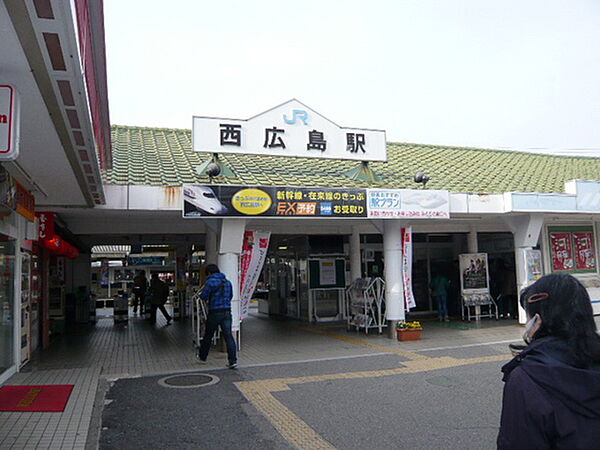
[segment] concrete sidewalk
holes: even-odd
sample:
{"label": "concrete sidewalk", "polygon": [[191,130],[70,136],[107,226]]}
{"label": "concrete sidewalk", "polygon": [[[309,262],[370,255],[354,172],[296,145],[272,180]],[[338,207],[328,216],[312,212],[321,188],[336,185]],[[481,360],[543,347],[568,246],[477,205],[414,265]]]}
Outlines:
{"label": "concrete sidewalk", "polygon": [[[97,448],[98,415],[103,406],[102,393],[107,382],[115,379],[224,368],[226,361],[226,355],[212,349],[208,366],[199,366],[194,355],[191,325],[186,319],[167,327],[161,315],[157,324],[152,325],[137,317],[131,317],[127,326],[115,326],[111,317],[100,318],[96,326],[81,330],[77,333],[58,337],[49,349],[43,352],[22,371],[11,378],[6,384],[74,384],[75,387],[64,413],[28,413],[0,412],[0,448]],[[483,321],[479,323],[449,322],[451,323],[425,322],[422,341],[398,342],[383,336],[347,331],[345,325],[328,325],[312,326],[294,321],[270,319],[255,313],[243,324],[242,343],[239,364],[241,368],[314,361],[332,361],[344,359],[346,366],[351,366],[353,357],[384,355],[396,355],[399,361],[420,354],[430,356],[464,354],[483,345],[494,355],[507,354],[507,343],[520,340],[523,329],[512,321]]]}

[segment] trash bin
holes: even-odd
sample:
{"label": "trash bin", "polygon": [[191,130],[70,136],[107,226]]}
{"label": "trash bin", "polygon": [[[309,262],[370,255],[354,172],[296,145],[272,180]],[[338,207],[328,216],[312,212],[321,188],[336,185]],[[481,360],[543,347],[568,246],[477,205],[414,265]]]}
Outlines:
{"label": "trash bin", "polygon": [[128,323],[128,301],[129,301],[127,292],[121,290],[118,294],[114,296],[113,312],[114,322],[116,324],[121,323],[119,324]]}

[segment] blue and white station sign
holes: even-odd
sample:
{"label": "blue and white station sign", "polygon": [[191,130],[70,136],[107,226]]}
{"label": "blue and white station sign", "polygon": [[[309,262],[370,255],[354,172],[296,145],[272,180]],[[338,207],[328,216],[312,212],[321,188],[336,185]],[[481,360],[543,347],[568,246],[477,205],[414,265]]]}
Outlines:
{"label": "blue and white station sign", "polygon": [[192,146],[194,151],[217,153],[236,153],[313,158],[344,159],[363,161],[387,161],[387,156],[385,131],[342,127],[325,118],[297,100],[294,99],[246,120],[203,117],[193,117],[192,138]]}

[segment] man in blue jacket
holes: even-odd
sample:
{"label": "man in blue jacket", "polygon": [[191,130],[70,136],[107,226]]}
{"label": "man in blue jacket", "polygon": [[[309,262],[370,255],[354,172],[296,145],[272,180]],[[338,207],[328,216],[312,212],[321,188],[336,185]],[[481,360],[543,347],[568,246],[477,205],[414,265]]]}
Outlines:
{"label": "man in blue jacket", "polygon": [[201,362],[206,362],[213,336],[219,326],[225,339],[228,356],[229,368],[234,369],[237,367],[236,344],[232,334],[231,302],[233,295],[232,284],[219,269],[217,265],[213,264],[209,264],[206,268],[207,277],[205,286],[200,295],[201,299],[207,302],[208,306],[208,315],[206,329],[197,355]]}

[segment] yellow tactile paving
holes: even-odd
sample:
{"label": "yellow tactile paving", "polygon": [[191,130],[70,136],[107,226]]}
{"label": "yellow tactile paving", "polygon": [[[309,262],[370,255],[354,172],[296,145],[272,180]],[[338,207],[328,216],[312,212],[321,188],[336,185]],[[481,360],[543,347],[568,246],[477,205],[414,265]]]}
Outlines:
{"label": "yellow tactile paving", "polygon": [[237,387],[242,393],[273,425],[288,442],[297,449],[329,449],[336,448],[316,433],[310,426],[274,397],[271,393],[290,390],[289,384],[296,384],[346,379],[360,379],[420,372],[487,362],[507,360],[512,357],[509,355],[495,355],[493,356],[460,359],[452,357],[424,358],[414,359],[402,362],[402,367],[391,369],[330,374],[288,378],[281,378],[239,382],[235,383]]}
{"label": "yellow tactile paving", "polygon": [[357,345],[376,349],[382,352],[386,352],[396,354],[407,358],[410,360],[415,360],[430,359],[427,356],[403,350],[388,346],[385,346],[369,342],[363,339],[347,336],[329,331],[323,328],[307,327],[296,327],[297,329],[326,336],[335,339],[351,343]]}

